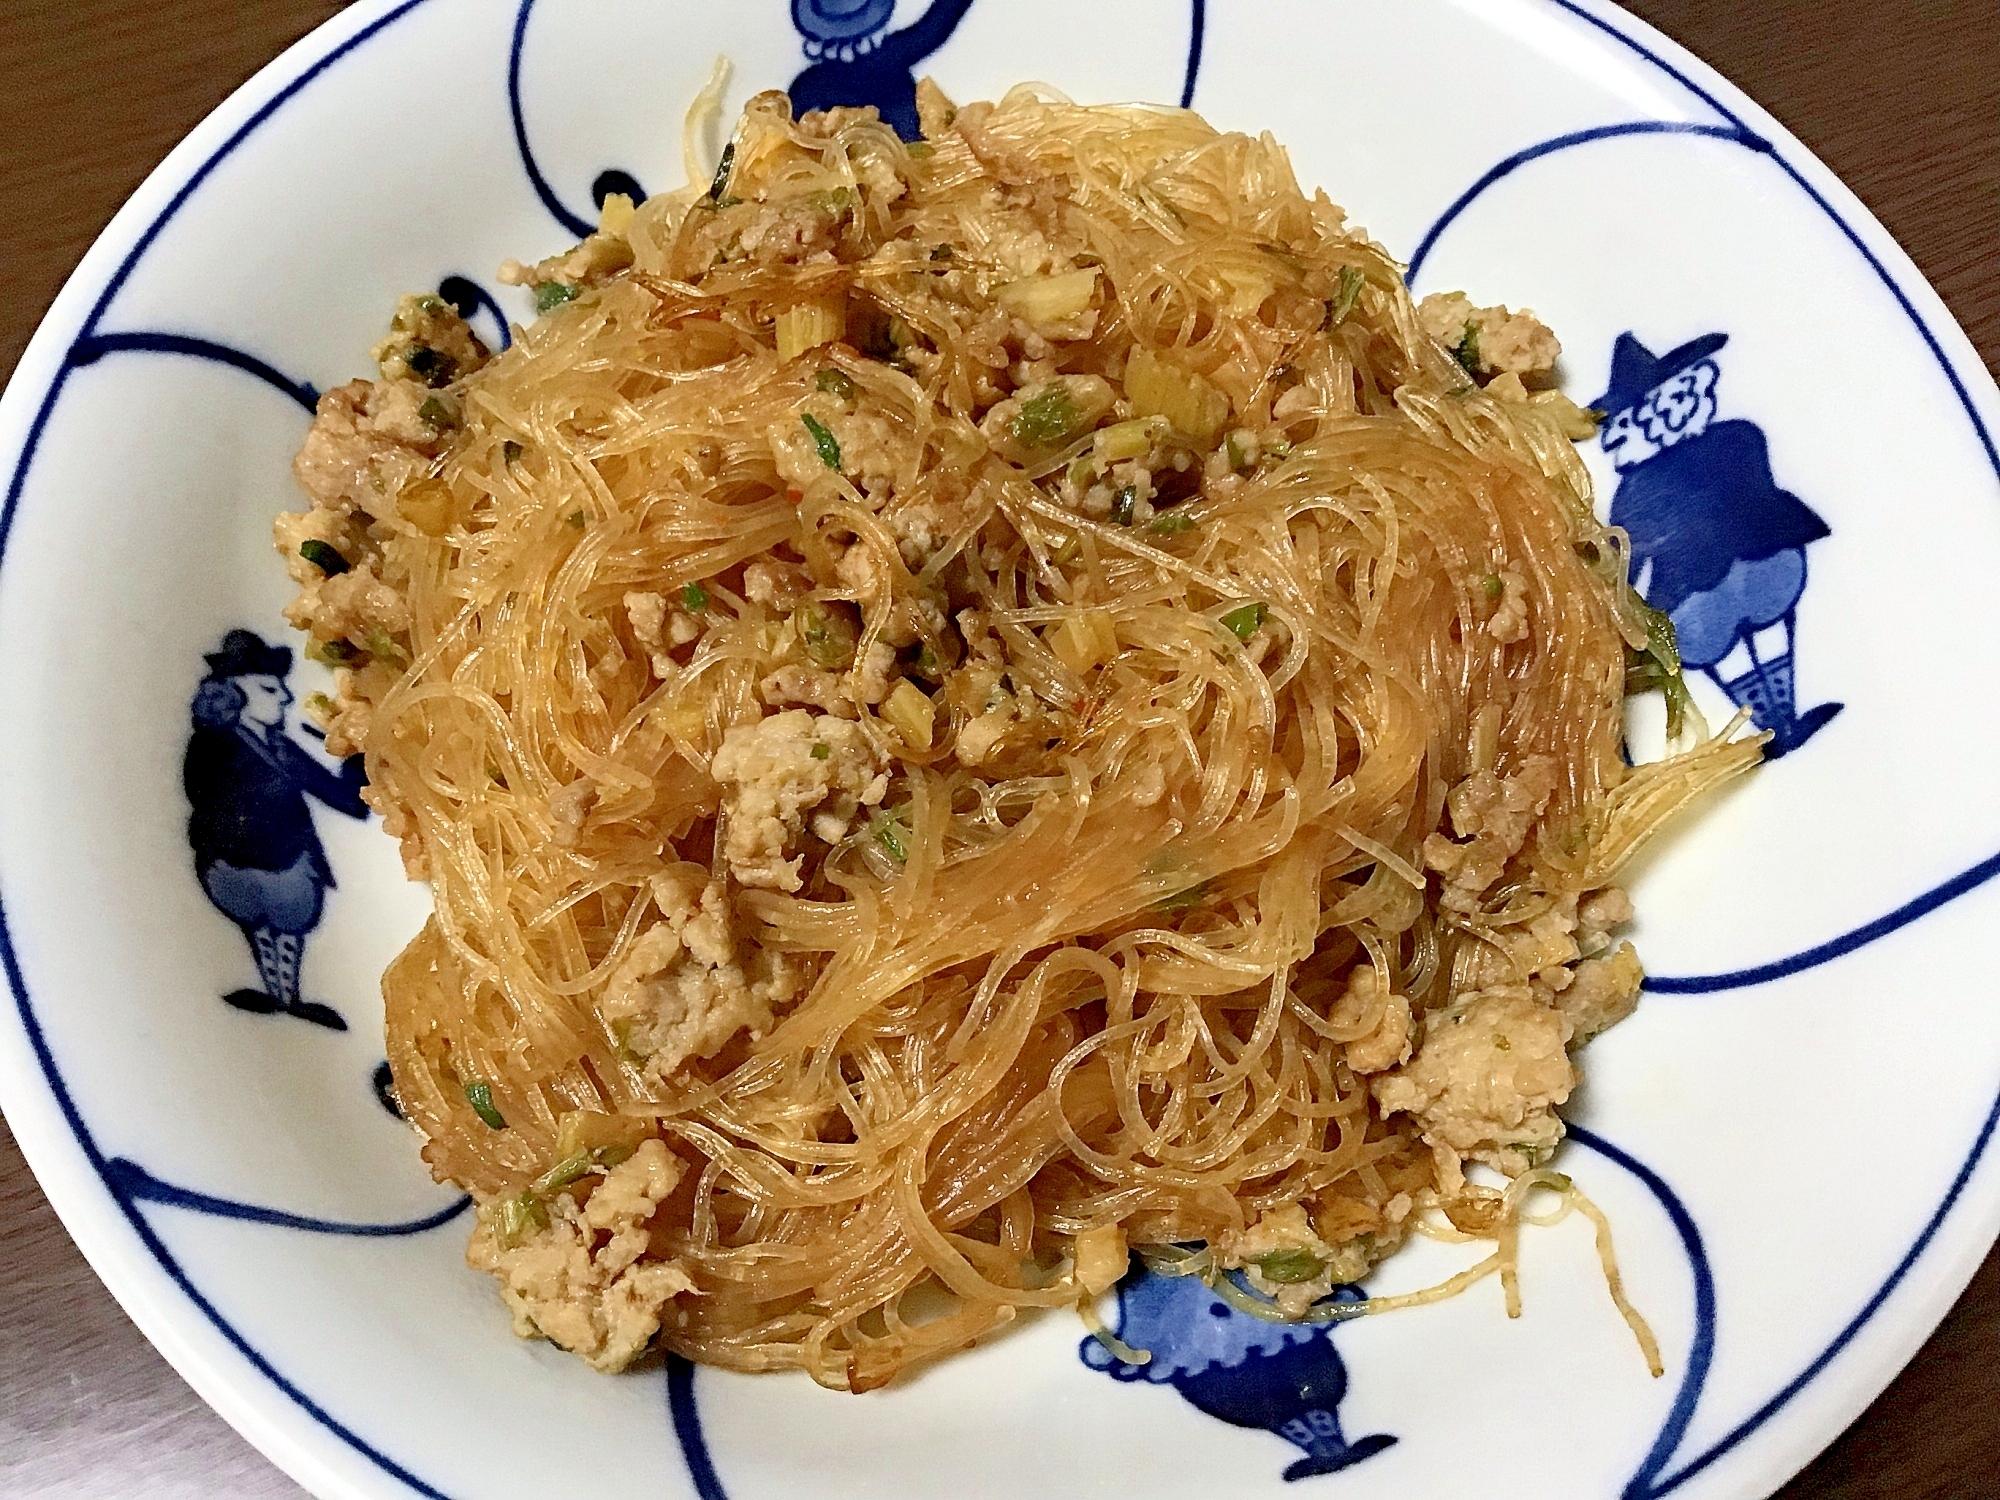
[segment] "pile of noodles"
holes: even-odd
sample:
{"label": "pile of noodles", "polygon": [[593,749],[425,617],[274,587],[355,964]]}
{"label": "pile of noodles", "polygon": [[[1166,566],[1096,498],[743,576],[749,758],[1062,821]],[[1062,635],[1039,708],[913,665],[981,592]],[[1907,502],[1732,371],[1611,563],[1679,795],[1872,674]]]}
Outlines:
{"label": "pile of noodles", "polygon": [[[435,916],[384,978],[394,1087],[434,1169],[486,1201],[520,1191],[555,1160],[561,1118],[581,1109],[645,1120],[691,1168],[652,1229],[652,1252],[693,1276],[660,1335],[679,1354],[744,1370],[803,1366],[824,1383],[864,1390],[1040,1306],[1076,1304],[1075,1237],[1115,1223],[1135,1247],[1212,1241],[1298,1201],[1323,1225],[1377,1226],[1395,1195],[1436,1203],[1435,1157],[1407,1117],[1380,1115],[1342,1048],[1378,1026],[1381,1001],[1344,1027],[1326,1019],[1355,964],[1371,964],[1423,1013],[1451,1002],[1478,947],[1569,894],[1602,888],[1662,820],[1758,754],[1726,736],[1636,770],[1620,755],[1627,660],[1646,628],[1571,442],[1543,407],[1489,396],[1420,328],[1397,265],[1324,200],[1303,195],[1275,141],[1219,134],[1190,112],[1076,106],[1018,90],[964,135],[931,111],[933,140],[914,149],[863,116],[807,138],[781,117],[742,127],[728,193],[653,198],[622,232],[632,254],[457,387],[463,419],[437,470],[462,509],[445,534],[388,526],[383,575],[408,601],[409,637],[359,673],[370,778],[435,892]],[[947,622],[968,606],[987,612],[1044,712],[1031,739],[975,769],[952,754],[967,712],[932,680],[936,742],[913,748],[863,710],[863,725],[894,753],[900,860],[867,832],[810,850],[801,891],[733,890],[744,939],[793,956],[813,982],[773,1025],[657,1081],[599,1013],[606,982],[653,921],[648,879],[678,859],[723,872],[710,761],[728,728],[770,711],[756,694],[786,617],[745,597],[744,565],[774,556],[809,570],[819,598],[856,604],[866,645],[900,622],[949,666],[964,653]],[[945,244],[961,268],[983,263],[982,204],[996,183],[1025,202],[1050,178],[1063,188],[1034,202],[1084,241],[1100,275],[1095,335],[1054,354],[1063,369],[1118,376],[1137,345],[1208,375],[1253,426],[1287,390],[1289,452],[1158,528],[1087,518],[1055,493],[1079,443],[1037,465],[1004,461],[978,435],[980,364],[920,290]],[[894,422],[894,507],[930,500],[953,525],[913,573],[879,505],[837,474],[802,494],[775,467],[770,434],[790,429],[828,367]],[[1459,779],[1545,754],[1561,767],[1550,807],[1480,911],[1442,911],[1420,851]],[[911,255],[778,264],[718,256],[715,221],[749,193],[854,193],[862,249],[907,240]],[[708,630],[661,678],[631,631],[624,596],[696,585],[710,600]],[[844,296],[845,340],[781,361],[772,324],[789,305]],[[1085,609],[1115,622],[1116,657],[1080,676],[1044,643]],[[1512,644],[1484,630],[1483,583],[1504,569],[1523,577],[1532,630]],[[598,790],[581,832],[558,827],[549,800],[582,776]],[[835,566],[847,546],[871,548],[886,586],[864,597]],[[1261,604],[1269,650],[1254,654],[1220,621]],[[478,1079],[503,1130],[467,1102]]]}

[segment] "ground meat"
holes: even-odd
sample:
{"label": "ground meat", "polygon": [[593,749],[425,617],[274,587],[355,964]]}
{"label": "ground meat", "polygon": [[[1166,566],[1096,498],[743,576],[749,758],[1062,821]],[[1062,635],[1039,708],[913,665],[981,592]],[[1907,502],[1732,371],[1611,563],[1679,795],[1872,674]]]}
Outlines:
{"label": "ground meat", "polygon": [[800,890],[803,855],[787,856],[810,822],[816,836],[836,842],[861,807],[878,805],[888,785],[883,765],[859,725],[833,716],[794,709],[729,729],[713,760],[710,772],[722,786],[725,835],[724,854],[732,875],[744,885],[788,891]]}
{"label": "ground meat", "polygon": [[346,640],[363,649],[373,650],[382,645],[385,636],[392,640],[409,628],[408,608],[401,592],[377,578],[371,566],[365,564],[305,585],[283,611],[290,624],[323,640]]}
{"label": "ground meat", "polygon": [[1382,984],[1378,971],[1370,964],[1358,964],[1350,974],[1345,991],[1328,1015],[1329,1024],[1344,1030],[1361,1023],[1372,1009],[1379,1015],[1373,1030],[1346,1043],[1345,1056],[1349,1067],[1357,1074],[1377,1073],[1405,1062],[1411,1053],[1412,1013],[1407,997],[1393,992],[1378,1001]]}
{"label": "ground meat", "polygon": [[[841,475],[878,505],[886,499],[895,478],[898,447],[907,447],[907,440],[887,418],[871,410],[844,411],[835,400],[815,398],[805,409],[832,434],[839,448]],[[781,421],[770,434],[772,452],[782,478],[789,486],[803,490],[827,475],[828,469],[804,420]]]}
{"label": "ground meat", "polygon": [[[1011,462],[1023,465],[1046,457],[1071,438],[1093,429],[1112,408],[1116,395],[1109,383],[1097,375],[1064,375],[996,403],[980,420],[979,426],[994,451]],[[1017,433],[1016,425],[1024,410],[1034,403],[1050,400],[1055,387],[1061,387],[1073,420],[1067,426],[1068,435],[1038,442],[1032,433]]]}
{"label": "ground meat", "polygon": [[1572,1028],[1563,1013],[1540,1000],[1528,985],[1503,985],[1466,993],[1446,1009],[1426,1016],[1421,1043],[1407,1065],[1373,1080],[1373,1093],[1383,1113],[1408,1112],[1415,1116],[1427,1143],[1513,1173],[1546,1160],[1564,1130],[1553,1108],[1567,1099],[1578,1078],[1565,1050]]}
{"label": "ground meat", "polygon": [[739,940],[725,890],[697,866],[681,865],[652,880],[652,892],[662,920],[645,931],[608,982],[602,1013],[628,1050],[645,1059],[648,1070],[665,1082],[690,1057],[709,1057],[742,1030],[759,1037],[772,1023],[773,1008],[794,1001],[804,985],[800,973],[785,954]]}
{"label": "ground meat", "polygon": [[456,309],[436,294],[401,297],[388,336],[371,350],[385,382],[410,381],[429,388],[441,388],[472,373],[487,361],[488,351]]}
{"label": "ground meat", "polygon": [[550,794],[547,800],[553,839],[558,847],[572,849],[576,847],[589,810],[598,799],[597,784],[589,776],[582,776]]}
{"label": "ground meat", "polygon": [[741,251],[761,265],[795,264],[818,258],[831,258],[838,239],[844,210],[833,197],[828,196],[816,199],[792,199],[759,204],[738,232],[737,244]]}
{"label": "ground meat", "polygon": [[1572,981],[1557,994],[1556,1004],[1573,1028],[1575,1041],[1581,1044],[1629,1015],[1635,1009],[1644,972],[1633,944],[1623,943],[1607,957],[1586,959],[1576,965]]}
{"label": "ground meat", "polygon": [[[1236,1234],[1223,1236],[1214,1247],[1225,1268],[1244,1270],[1246,1280],[1255,1291],[1274,1300],[1285,1316],[1296,1317],[1332,1290],[1337,1251],[1316,1233],[1303,1204],[1294,1203],[1264,1212],[1255,1224]],[[1282,1274],[1275,1280],[1265,1272],[1265,1264]]]}
{"label": "ground meat", "polygon": [[425,388],[408,383],[355,380],[325,392],[319,400],[314,421],[293,463],[293,474],[316,505],[343,514],[358,511],[371,515],[385,511],[388,500],[408,482],[427,473],[439,445],[438,434],[418,417]]}
{"label": "ground meat", "polygon": [[1501,596],[1485,627],[1488,634],[1503,644],[1513,644],[1525,639],[1530,634],[1525,581],[1519,573],[1509,569],[1498,575],[1502,590]]}
{"label": "ground meat", "polygon": [[1456,843],[1439,832],[1429,836],[1422,845],[1426,865],[1446,877],[1440,903],[1453,910],[1477,910],[1480,896],[1522,848],[1553,793],[1557,776],[1557,761],[1549,756],[1530,756],[1507,778],[1485,771],[1475,773],[1453,787],[1448,800],[1452,824],[1463,843]]}
{"label": "ground meat", "polygon": [[857,664],[848,692],[858,702],[872,706],[882,703],[900,678],[897,668],[896,650],[885,641],[878,639],[869,646]]}
{"label": "ground meat", "polygon": [[780,666],[758,683],[758,696],[767,705],[803,704],[843,718],[855,718],[856,710],[839,674],[792,663]]}
{"label": "ground meat", "polygon": [[606,1372],[622,1369],[646,1349],[659,1328],[665,1306],[694,1283],[675,1262],[642,1259],[650,1245],[649,1221],[684,1173],[684,1165],[660,1140],[643,1141],[631,1157],[609,1171],[580,1206],[574,1194],[565,1191],[547,1205],[549,1224],[512,1246],[503,1246],[498,1226],[504,1199],[483,1203],[466,1253],[469,1264],[498,1278],[518,1336],[547,1338]]}
{"label": "ground meat", "polygon": [[1428,295],[1418,305],[1418,316],[1426,330],[1455,353],[1479,376],[1511,374],[1530,381],[1550,376],[1562,349],[1555,334],[1526,309],[1515,312],[1503,306],[1477,308],[1462,291]]}

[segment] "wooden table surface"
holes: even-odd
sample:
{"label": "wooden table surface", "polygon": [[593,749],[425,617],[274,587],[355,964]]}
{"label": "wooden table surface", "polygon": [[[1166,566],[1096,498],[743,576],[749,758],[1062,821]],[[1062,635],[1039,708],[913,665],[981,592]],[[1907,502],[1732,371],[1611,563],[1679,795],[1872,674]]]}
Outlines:
{"label": "wooden table surface", "polygon": [[[1993,0],[1638,0],[1630,7],[1718,67],[1780,118],[1865,200],[1918,262],[1993,369],[2000,358],[2000,6]],[[0,317],[0,371],[9,372],[57,287],[118,205],[175,142],[253,70],[340,6],[316,0],[4,0],[0,27],[0,263],[13,290]],[[0,1131],[0,1496],[233,1500],[303,1493],[204,1406],[131,1326],[61,1229],[4,1128]],[[1780,1494],[1783,1500],[1966,1500],[2000,1496],[2000,1253],[1996,1253],[1911,1366],[1846,1434]]]}

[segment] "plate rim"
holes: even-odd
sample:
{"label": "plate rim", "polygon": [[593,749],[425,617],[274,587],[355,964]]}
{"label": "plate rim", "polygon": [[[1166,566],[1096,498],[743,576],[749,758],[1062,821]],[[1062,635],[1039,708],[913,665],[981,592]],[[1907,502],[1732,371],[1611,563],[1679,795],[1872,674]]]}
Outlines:
{"label": "plate rim", "polygon": [[[200,1292],[134,1206],[113,1189],[98,1149],[40,1032],[0,892],[0,951],[19,1024],[0,1028],[0,1098],[23,1155],[80,1251],[132,1321],[208,1404],[278,1466],[313,1492],[372,1499],[385,1479],[441,1500],[443,1494],[333,1418],[262,1356]],[[0,569],[39,441],[66,383],[71,346],[93,330],[153,241],[214,169],[300,90],[428,0],[363,0],[304,34],[227,96],[155,166],[95,239],[38,324],[0,399],[0,442],[10,478],[0,509]],[[1780,1484],[1830,1443],[1897,1376],[1957,1300],[2000,1232],[2000,1182],[1975,1183],[2000,1115],[1998,1095],[1951,1188],[1890,1278],[1802,1375],[1697,1461],[1705,1468],[1777,1417],[1865,1333],[1878,1348],[1840,1380],[1817,1383],[1814,1403],[1775,1428],[1745,1478]],[[1720,73],[1641,19],[1603,0],[1526,0],[1533,8],[1559,11],[1664,71],[1711,110],[1767,143],[1772,157],[1838,226],[1902,305],[1946,375],[1996,472],[2000,464],[1988,418],[2000,404],[1992,374],[1926,277],[1860,199],[1780,122]],[[1195,42],[1184,97],[1197,97],[1204,0],[1192,0]],[[1685,1467],[1660,1486],[1626,1492],[1651,1497],[1679,1487],[1702,1471]],[[1900,1294],[1904,1311],[1885,1323],[1875,1316]],[[1900,1285],[1925,1258],[1930,1274],[1912,1288]],[[1950,1244],[1937,1244],[1951,1220]]]}

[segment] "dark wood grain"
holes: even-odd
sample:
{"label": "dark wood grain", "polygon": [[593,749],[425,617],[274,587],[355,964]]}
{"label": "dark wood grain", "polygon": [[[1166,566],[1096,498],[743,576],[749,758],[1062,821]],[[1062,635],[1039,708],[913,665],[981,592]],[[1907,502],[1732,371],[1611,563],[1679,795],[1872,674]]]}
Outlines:
{"label": "dark wood grain", "polygon": [[[1745,88],[1816,151],[1878,214],[1937,287],[1991,368],[2000,368],[2000,8],[1991,0],[1634,0],[1632,8]],[[0,316],[0,371],[9,371],[58,285],[127,194],[170,147],[260,64],[339,8],[325,0],[8,0],[0,13],[0,257],[10,294]],[[248,1500],[302,1493],[214,1416],[133,1329],[64,1234],[3,1128],[0,1132],[0,1425],[0,1494],[16,1497]],[[1996,1253],[1905,1374],[1778,1500],[1977,1500],[2000,1495],[2000,1261]]]}

